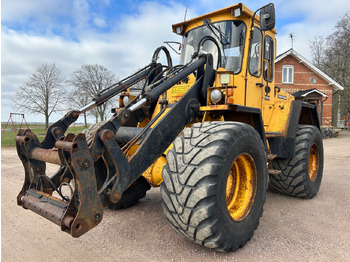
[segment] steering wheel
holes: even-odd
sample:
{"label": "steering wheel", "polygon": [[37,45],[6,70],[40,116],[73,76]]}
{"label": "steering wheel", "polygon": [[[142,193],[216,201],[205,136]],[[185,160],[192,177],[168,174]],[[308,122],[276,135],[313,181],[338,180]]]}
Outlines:
{"label": "steering wheel", "polygon": [[253,57],[258,57],[259,55],[259,53],[260,43],[257,43],[254,48],[254,52],[252,56]]}
{"label": "steering wheel", "polygon": [[[221,50],[219,44],[215,38],[211,36],[204,36],[200,41],[198,45],[198,51],[202,49],[200,48],[203,47],[206,41],[210,41],[213,42],[217,49],[218,56],[217,67],[218,69],[221,64],[221,58],[222,60],[221,54]],[[212,52],[208,52],[212,54],[214,59],[216,58]]]}

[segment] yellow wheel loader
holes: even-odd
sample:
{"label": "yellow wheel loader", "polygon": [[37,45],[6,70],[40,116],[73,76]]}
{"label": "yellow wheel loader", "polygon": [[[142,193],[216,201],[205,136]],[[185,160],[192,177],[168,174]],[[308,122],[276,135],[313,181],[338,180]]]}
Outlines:
{"label": "yellow wheel loader", "polygon": [[[269,4],[253,12],[242,4],[238,4],[173,25],[173,32],[183,37],[180,65],[173,66],[169,52],[165,47],[158,48],[153,55],[151,63],[137,72],[97,94],[94,100],[82,109],[69,112],[61,119],[49,127],[44,140],[40,142],[31,130],[20,130],[16,138],[17,151],[25,170],[25,179],[23,187],[17,198],[18,205],[35,212],[60,226],[62,230],[76,237],[83,235],[102,221],[104,207],[115,209],[125,208],[134,204],[143,197],[151,186],[160,186],[164,213],[172,228],[190,240],[206,247],[225,252],[233,251],[241,247],[250,239],[262,216],[268,182],[274,190],[295,197],[310,198],[316,195],[320,186],[323,170],[323,148],[317,111],[315,105],[298,101],[275,85],[275,12],[273,4]],[[120,105],[109,120],[101,123],[80,134],[66,134],[66,130],[80,115],[119,94]],[[45,173],[46,162],[59,165],[58,171],[50,176]],[[130,96],[130,87],[140,83],[143,87],[137,96]],[[167,65],[157,62],[161,53],[166,55]]]}

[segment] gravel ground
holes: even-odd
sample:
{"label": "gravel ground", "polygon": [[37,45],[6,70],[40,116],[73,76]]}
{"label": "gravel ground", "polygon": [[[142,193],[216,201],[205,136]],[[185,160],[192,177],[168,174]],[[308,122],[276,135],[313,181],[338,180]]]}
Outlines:
{"label": "gravel ground", "polygon": [[325,154],[324,176],[319,194],[311,200],[296,199],[284,196],[268,191],[263,216],[260,221],[260,225],[247,245],[233,253],[221,253],[206,249],[187,240],[173,231],[163,216],[159,189],[152,189],[138,205],[122,211],[105,210],[103,220],[99,226],[77,239],[61,231],[59,227],[35,214],[16,205],[16,197],[21,188],[24,175],[23,167],[14,148],[2,148],[1,156],[1,261],[148,261],[310,261],[350,261],[350,191],[350,132],[341,132],[338,138],[324,140]]}

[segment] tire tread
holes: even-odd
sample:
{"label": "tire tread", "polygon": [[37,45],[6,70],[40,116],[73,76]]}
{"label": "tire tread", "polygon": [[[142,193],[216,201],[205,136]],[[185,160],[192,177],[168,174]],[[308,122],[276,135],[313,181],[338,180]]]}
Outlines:
{"label": "tire tread", "polygon": [[254,230],[243,240],[238,244],[227,244],[225,240],[225,232],[217,232],[218,222],[215,212],[216,187],[218,186],[219,176],[217,170],[225,163],[225,159],[229,151],[229,140],[233,140],[237,137],[244,135],[250,135],[255,137],[260,141],[259,148],[263,147],[260,137],[252,127],[240,123],[226,122],[205,122],[192,125],[191,128],[185,129],[181,136],[174,141],[174,147],[169,152],[167,156],[167,165],[164,167],[163,174],[164,183],[161,184],[162,199],[162,204],[165,215],[168,221],[175,230],[189,239],[199,244],[221,251],[233,251],[242,246],[250,239],[259,222],[254,225]]}
{"label": "tire tread", "polygon": [[[299,125],[297,130],[295,142],[295,156],[289,159],[276,159],[272,162],[275,169],[281,170],[281,173],[276,175],[270,175],[270,183],[272,189],[280,193],[291,196],[305,198],[312,198],[317,194],[318,188],[315,190],[309,186],[311,182],[308,176],[308,162],[309,146],[310,148],[314,136],[321,136],[318,130],[316,127],[307,125]],[[323,152],[321,157],[323,158]]]}

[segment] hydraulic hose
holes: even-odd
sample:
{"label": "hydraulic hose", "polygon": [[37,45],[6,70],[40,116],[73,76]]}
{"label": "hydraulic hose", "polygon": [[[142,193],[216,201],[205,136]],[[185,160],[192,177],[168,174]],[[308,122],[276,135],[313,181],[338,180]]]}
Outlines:
{"label": "hydraulic hose", "polygon": [[161,84],[150,91],[145,93],[145,96],[148,102],[151,103],[155,101],[160,95],[169,89],[184,78],[192,73],[201,67],[205,64],[207,60],[207,56],[202,56],[198,58],[198,60],[190,64],[181,71],[176,74],[168,80],[162,83]]}

